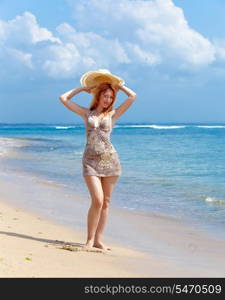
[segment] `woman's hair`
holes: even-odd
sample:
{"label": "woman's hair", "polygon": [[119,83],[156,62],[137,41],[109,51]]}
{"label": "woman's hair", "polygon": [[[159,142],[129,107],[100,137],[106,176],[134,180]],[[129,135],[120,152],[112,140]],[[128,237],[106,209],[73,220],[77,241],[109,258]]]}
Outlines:
{"label": "woman's hair", "polygon": [[116,92],[114,88],[113,88],[111,84],[107,83],[102,83],[96,88],[96,92],[95,92],[91,103],[89,107],[90,110],[92,110],[96,109],[99,103],[101,93],[104,93],[106,90],[111,89],[113,93],[113,100],[111,104],[107,108],[103,108],[103,113],[106,114],[111,111],[112,111],[114,103],[115,103],[116,97]]}

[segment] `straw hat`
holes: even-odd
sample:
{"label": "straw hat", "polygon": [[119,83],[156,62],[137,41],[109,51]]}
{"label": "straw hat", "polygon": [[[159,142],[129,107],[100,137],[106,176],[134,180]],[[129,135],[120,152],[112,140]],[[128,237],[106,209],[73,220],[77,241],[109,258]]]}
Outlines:
{"label": "straw hat", "polygon": [[[102,83],[109,83],[113,85],[124,85],[125,83],[125,81],[121,78],[117,76],[112,74],[111,72],[106,69],[98,69],[100,70],[86,72],[86,73],[81,76],[80,81],[81,85],[84,87],[88,87],[101,84]],[[96,88],[92,90],[91,89],[91,93],[95,93]]]}

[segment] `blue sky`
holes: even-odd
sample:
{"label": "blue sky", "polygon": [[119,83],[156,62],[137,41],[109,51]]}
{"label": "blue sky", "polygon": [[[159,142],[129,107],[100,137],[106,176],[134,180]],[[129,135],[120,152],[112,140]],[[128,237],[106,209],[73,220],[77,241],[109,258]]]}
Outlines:
{"label": "blue sky", "polygon": [[[79,116],[66,109],[58,100],[59,94],[81,85],[79,79],[84,72],[104,68],[123,78],[128,86],[139,95],[132,107],[117,122],[175,123],[200,122],[225,122],[225,84],[225,0],[219,0],[109,0],[53,0],[49,1],[39,0],[0,0],[0,108],[0,122],[17,123],[29,122],[34,123],[80,123],[84,121]],[[82,93],[73,99],[79,104],[88,107],[91,100],[89,93]],[[126,95],[120,91],[115,107],[126,99]]]}

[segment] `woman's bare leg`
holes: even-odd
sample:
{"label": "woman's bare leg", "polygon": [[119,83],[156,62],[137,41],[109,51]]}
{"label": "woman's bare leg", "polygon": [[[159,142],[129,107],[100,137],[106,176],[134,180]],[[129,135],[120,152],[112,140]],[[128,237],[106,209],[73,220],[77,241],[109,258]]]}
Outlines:
{"label": "woman's bare leg", "polygon": [[97,228],[101,213],[101,209],[103,204],[104,196],[102,188],[101,179],[100,177],[96,176],[84,176],[85,181],[87,185],[91,198],[92,202],[88,212],[87,225],[87,239],[86,246],[88,247],[92,247],[94,243],[95,237],[95,233]]}
{"label": "woman's bare leg", "polygon": [[105,227],[108,215],[109,210],[109,206],[112,193],[116,182],[119,176],[110,176],[106,177],[102,177],[102,181],[101,179],[102,184],[102,188],[104,196],[104,200],[103,205],[101,209],[101,213],[96,231],[94,240],[94,244],[93,246],[98,248],[105,249],[107,249],[106,248],[102,242],[101,240],[102,238],[102,234]]}

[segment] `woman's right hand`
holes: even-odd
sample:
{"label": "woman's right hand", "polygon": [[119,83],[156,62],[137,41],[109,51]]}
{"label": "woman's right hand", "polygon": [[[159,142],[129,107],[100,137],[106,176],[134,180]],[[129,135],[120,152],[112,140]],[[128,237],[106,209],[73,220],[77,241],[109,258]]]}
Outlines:
{"label": "woman's right hand", "polygon": [[91,93],[91,90],[97,87],[97,85],[92,85],[94,86],[86,87],[82,87],[82,90],[88,93]]}

